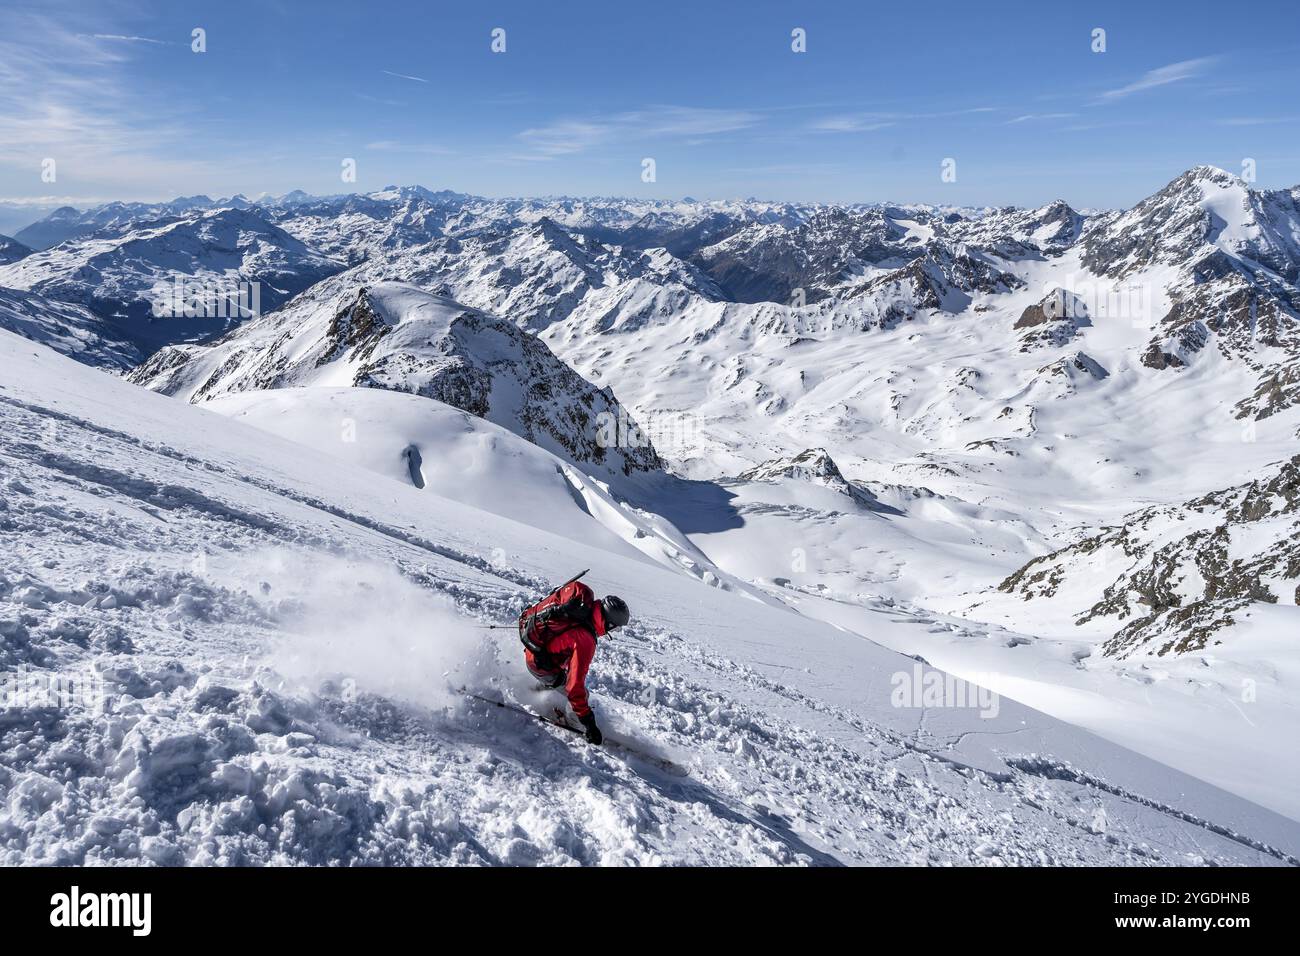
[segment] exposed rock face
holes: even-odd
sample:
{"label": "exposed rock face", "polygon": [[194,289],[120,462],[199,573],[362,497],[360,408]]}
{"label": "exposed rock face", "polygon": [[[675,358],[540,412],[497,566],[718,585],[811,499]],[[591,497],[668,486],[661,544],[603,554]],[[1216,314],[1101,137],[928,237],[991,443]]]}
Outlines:
{"label": "exposed rock face", "polygon": [[1086,306],[1082,299],[1068,290],[1058,288],[1052,290],[1040,301],[1026,308],[1014,326],[1015,330],[1022,330],[1020,351],[1025,352],[1038,349],[1063,347],[1077,336],[1081,328],[1091,325]]}
{"label": "exposed rock face", "polygon": [[1082,307],[1082,302],[1063,289],[1053,289],[1039,302],[1026,308],[1015,325],[1016,329],[1032,328],[1051,322],[1073,318],[1078,308]]}
{"label": "exposed rock face", "polygon": [[1122,526],[1111,528],[1028,563],[998,585],[1001,591],[1021,594],[1025,600],[1080,600],[1073,581],[1092,575],[1098,559],[1123,569],[1076,619],[1079,624],[1110,617],[1123,624],[1104,645],[1104,654],[1116,657],[1176,654],[1202,650],[1219,639],[1254,602],[1292,601],[1300,584],[1300,455],[1281,464],[1271,476],[1171,507],[1153,507],[1129,515]]}
{"label": "exposed rock face", "polygon": [[335,281],[333,293],[318,288],[281,311],[261,318],[211,346],[165,348],[128,376],[133,382],[196,402],[230,392],[320,384],[381,388],[434,398],[512,430],[523,437],[574,462],[625,475],[662,467],[652,444],[608,390],[597,389],[553,355],[543,342],[509,322],[406,285],[393,283],[357,288]]}
{"label": "exposed rock face", "polygon": [[1143,365],[1156,370],[1185,367],[1186,362],[1177,355],[1162,348],[1160,344],[1153,342],[1142,355],[1140,360]]}
{"label": "exposed rock face", "polygon": [[1193,269],[1193,284],[1171,294],[1171,308],[1160,321],[1160,333],[1152,339],[1141,360],[1144,365],[1155,369],[1180,368],[1192,363],[1203,349],[1212,345],[1227,359],[1244,363],[1262,376],[1255,397],[1244,399],[1237,405],[1239,417],[1266,417],[1298,402],[1300,395],[1283,367],[1273,364],[1277,358],[1262,351],[1277,349],[1300,359],[1300,291],[1265,274],[1251,275],[1239,267],[1224,264],[1222,255],[1216,254],[1199,261]]}
{"label": "exposed rock face", "polygon": [[[920,284],[950,286],[963,291],[1004,291],[1020,283],[990,259],[990,254],[1010,259],[1056,254],[1068,247],[1077,236],[1084,220],[1062,202],[1039,210],[1008,210],[972,221],[959,215],[940,216],[931,211],[888,207],[864,210],[827,209],[818,211],[799,225],[753,225],[737,231],[722,241],[699,250],[695,258],[733,300],[743,302],[790,302],[797,289],[809,303],[832,298],[860,297],[909,276]],[[933,289],[931,301],[948,301],[943,290]]]}
{"label": "exposed rock face", "polygon": [[1300,360],[1293,361],[1265,372],[1254,393],[1236,405],[1236,418],[1263,420],[1297,404],[1300,400]]}
{"label": "exposed rock face", "polygon": [[1077,351],[1072,354],[1064,356],[1052,363],[1039,369],[1037,373],[1062,376],[1072,379],[1081,374],[1096,380],[1100,380],[1109,376],[1109,372],[1094,359],[1082,351]]}

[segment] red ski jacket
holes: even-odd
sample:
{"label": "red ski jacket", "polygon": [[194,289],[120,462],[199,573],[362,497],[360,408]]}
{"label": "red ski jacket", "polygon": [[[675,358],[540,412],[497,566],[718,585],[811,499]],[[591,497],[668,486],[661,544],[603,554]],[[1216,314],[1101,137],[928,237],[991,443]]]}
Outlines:
{"label": "red ski jacket", "polygon": [[580,622],[561,618],[552,619],[541,626],[545,654],[540,657],[525,649],[526,662],[532,671],[542,674],[564,673],[566,693],[574,713],[580,718],[591,714],[585,682],[586,676],[595,652],[598,637],[607,633],[602,608],[589,587],[581,582],[572,582],[524,613],[526,614],[556,604],[564,604],[577,597],[591,613],[591,628]]}

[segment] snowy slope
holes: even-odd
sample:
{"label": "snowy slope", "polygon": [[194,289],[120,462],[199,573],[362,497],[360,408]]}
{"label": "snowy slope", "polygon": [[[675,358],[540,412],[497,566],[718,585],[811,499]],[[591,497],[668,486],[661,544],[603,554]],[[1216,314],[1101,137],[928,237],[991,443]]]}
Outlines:
{"label": "snowy slope", "polygon": [[[717,566],[671,523],[615,494],[606,481],[490,422],[434,399],[377,389],[306,387],[252,391],[221,396],[203,406],[385,476],[389,479],[577,541],[633,557],[643,555],[711,585],[756,594]],[[716,487],[656,474],[643,474],[619,485],[645,499],[667,502],[689,493],[715,503],[721,498]]]}
{"label": "snowy slope", "polygon": [[[0,332],[7,353],[0,393],[3,420],[0,603],[6,669],[26,665],[29,677],[96,671],[122,691],[110,714],[55,710],[31,700],[0,712],[0,852],[6,862],[765,863],[1278,863],[1300,854],[1300,825],[1005,699],[996,707],[890,706],[891,675],[920,665],[861,638],[629,558],[491,515],[122,382]],[[684,778],[622,751],[587,747],[560,732],[463,700],[458,685],[525,696],[511,639],[473,628],[478,621],[506,621],[525,596],[586,565],[597,588],[625,595],[636,617],[628,632],[602,644],[593,674],[594,705],[615,734],[672,757],[690,771]]]}

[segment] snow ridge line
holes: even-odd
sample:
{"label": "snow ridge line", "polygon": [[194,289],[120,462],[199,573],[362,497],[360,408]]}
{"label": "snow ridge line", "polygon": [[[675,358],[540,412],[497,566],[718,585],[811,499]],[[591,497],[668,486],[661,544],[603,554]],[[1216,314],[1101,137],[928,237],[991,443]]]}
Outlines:
{"label": "snow ridge line", "polygon": [[1300,859],[1272,846],[1213,822],[1119,787],[1058,761],[1036,756],[1003,758],[1008,765],[1022,772],[1049,779],[1072,782],[1104,791],[1155,810],[1201,828],[1252,849],[1266,854],[1290,865],[1300,867]]}
{"label": "snow ridge line", "polygon": [[[239,473],[216,463],[188,455],[166,445],[157,445],[69,414],[6,396],[0,396],[0,402],[37,416],[51,418],[123,442],[150,452],[230,478],[345,520],[351,523],[530,590],[547,590],[550,586],[539,578],[512,572],[478,556],[432,542],[422,537],[385,524],[379,520],[358,515],[305,494],[289,490],[253,476]],[[259,516],[250,515],[193,491],[151,481],[83,462],[24,443],[8,446],[15,451],[24,448],[39,451],[39,455],[24,456],[35,463],[54,468],[170,510],[187,504],[214,515],[239,521],[261,531],[282,530]],[[138,493],[147,486],[156,490],[148,497]],[[329,543],[316,536],[311,536],[318,545]]]}

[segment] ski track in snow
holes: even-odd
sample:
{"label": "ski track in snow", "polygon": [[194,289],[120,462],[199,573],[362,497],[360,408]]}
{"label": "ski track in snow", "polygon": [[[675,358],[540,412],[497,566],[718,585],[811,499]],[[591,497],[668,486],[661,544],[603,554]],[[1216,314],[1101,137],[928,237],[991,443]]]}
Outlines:
{"label": "ski track in snow", "polygon": [[[680,632],[657,610],[601,645],[589,686],[609,731],[687,767],[690,777],[668,775],[649,761],[587,745],[562,731],[462,699],[459,684],[533,705],[558,700],[529,691],[511,631],[473,630],[476,622],[509,622],[526,597],[544,590],[549,538],[517,563],[489,559],[494,543],[473,536],[503,523],[398,526],[322,496],[291,474],[308,474],[327,459],[257,434],[255,452],[283,454],[283,475],[243,471],[220,448],[209,453],[188,432],[209,423],[233,435],[240,426],[147,394],[121,431],[91,419],[84,394],[55,398],[59,374],[103,377],[103,419],[117,422],[128,387],[7,338],[0,345],[47,378],[50,394],[0,382],[0,554],[0,666],[36,674],[101,674],[123,695],[107,714],[30,703],[0,709],[0,863],[377,864],[1042,864],[1297,863],[1290,851],[1028,752],[996,769],[966,763],[961,747],[967,737],[1021,732],[930,728],[926,710],[911,734],[772,678],[773,665],[714,650],[709,635]],[[349,488],[375,484],[373,507],[382,512],[388,487],[340,468]],[[686,580],[676,600],[686,607],[702,585]],[[773,628],[789,615],[770,609]]]}

